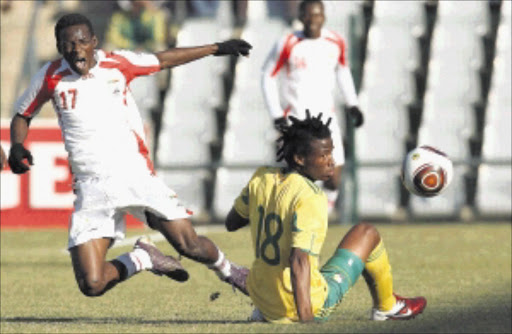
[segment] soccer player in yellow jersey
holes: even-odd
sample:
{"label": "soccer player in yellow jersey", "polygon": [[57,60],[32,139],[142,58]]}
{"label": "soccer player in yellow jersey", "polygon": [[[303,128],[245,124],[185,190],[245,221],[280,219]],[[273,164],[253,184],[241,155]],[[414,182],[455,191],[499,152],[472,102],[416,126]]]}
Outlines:
{"label": "soccer player in yellow jersey", "polygon": [[410,319],[422,312],[426,306],[426,298],[403,298],[393,293],[391,269],[386,250],[379,234],[375,227],[369,224],[357,224],[350,229],[341,241],[333,256],[320,269],[319,256],[328,228],[327,198],[323,191],[313,182],[330,178],[334,171],[335,163],[332,157],[333,144],[329,128],[330,118],[325,124],[321,120],[321,115],[312,118],[307,110],[305,121],[290,117],[292,124],[282,126],[281,149],[277,152],[278,161],[285,160],[288,168],[261,167],[257,170],[234,204],[226,219],[226,227],[231,232],[249,224],[255,253],[255,259],[244,284],[237,284],[238,288],[245,288],[256,307],[252,320],[288,323],[326,320],[358,278],[363,273],[374,302],[371,319],[375,320],[400,319]]}

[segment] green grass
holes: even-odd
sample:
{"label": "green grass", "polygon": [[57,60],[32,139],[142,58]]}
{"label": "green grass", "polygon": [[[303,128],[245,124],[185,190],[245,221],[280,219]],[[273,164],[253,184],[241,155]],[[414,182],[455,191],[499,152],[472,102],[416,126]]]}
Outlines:
{"label": "green grass", "polygon": [[[176,332],[199,333],[338,333],[377,332],[381,333],[456,332],[511,332],[511,223],[497,224],[449,224],[377,225],[386,245],[393,269],[395,291],[406,296],[424,295],[428,300],[428,306],[422,315],[413,320],[405,322],[374,322],[367,320],[372,301],[363,280],[359,279],[328,323],[305,325],[281,325],[248,323],[246,320],[252,309],[250,299],[240,294],[235,294],[228,285],[220,282],[214,274],[201,265],[186,259],[181,260],[192,275],[188,282],[179,283],[144,272],[121,284],[100,298],[88,298],[81,295],[75,283],[68,255],[61,252],[67,241],[67,231],[54,230],[26,231],[1,231],[1,306],[0,333],[159,333]],[[241,264],[250,265],[252,259],[248,229],[235,233],[209,233],[209,237],[217,243],[231,259]],[[349,227],[332,226],[322,253],[322,264],[329,257]],[[109,257],[115,257],[131,248],[127,246],[110,250]],[[160,249],[172,254],[177,254],[166,242],[158,242]],[[210,302],[210,294],[220,292],[219,298]],[[129,236],[140,234],[145,231],[131,230]]]}

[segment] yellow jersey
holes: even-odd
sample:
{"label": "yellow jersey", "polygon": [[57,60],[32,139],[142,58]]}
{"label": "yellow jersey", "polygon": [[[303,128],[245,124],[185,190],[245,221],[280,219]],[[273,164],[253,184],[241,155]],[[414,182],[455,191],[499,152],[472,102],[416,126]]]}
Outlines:
{"label": "yellow jersey", "polygon": [[328,292],[327,284],[319,270],[319,255],[328,229],[327,199],[320,187],[307,178],[295,172],[287,172],[281,168],[260,167],[255,173],[247,185],[235,201],[234,208],[240,216],[249,219],[253,246],[255,257],[247,281],[247,286],[251,299],[267,320],[274,322],[284,322],[299,321],[290,278],[290,267],[289,258],[293,247],[301,249],[309,254],[311,285],[310,295],[314,315],[322,308]]}

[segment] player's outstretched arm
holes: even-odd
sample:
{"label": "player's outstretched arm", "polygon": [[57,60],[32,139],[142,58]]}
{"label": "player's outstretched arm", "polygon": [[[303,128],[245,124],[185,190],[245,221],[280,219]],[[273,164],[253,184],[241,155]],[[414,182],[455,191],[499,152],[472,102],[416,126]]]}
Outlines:
{"label": "player's outstretched arm", "polygon": [[290,257],[291,281],[293,289],[296,306],[299,318],[301,322],[309,322],[314,320],[312,309],[310,294],[310,265],[308,255],[307,253],[297,248],[293,248]]}
{"label": "player's outstretched arm", "polygon": [[238,55],[248,56],[252,46],[246,41],[239,39],[233,39],[228,41],[207,45],[194,47],[180,48],[174,48],[162,52],[156,53],[156,57],[159,59],[161,68],[167,68],[174,67],[208,56],[213,55],[218,56],[229,55],[240,56]]}
{"label": "player's outstretched arm", "polygon": [[[10,167],[13,173],[18,174],[22,174],[26,172],[30,169],[29,165],[34,165],[33,164],[33,159],[30,151],[25,148],[23,144],[28,134],[30,119],[22,116],[17,113],[13,118],[11,122],[11,146],[8,161]],[[24,159],[27,159],[29,166],[23,162]]]}

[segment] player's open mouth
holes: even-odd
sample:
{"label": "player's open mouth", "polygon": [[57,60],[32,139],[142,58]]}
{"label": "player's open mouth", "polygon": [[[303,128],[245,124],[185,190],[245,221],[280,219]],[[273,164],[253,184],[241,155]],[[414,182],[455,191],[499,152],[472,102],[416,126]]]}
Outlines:
{"label": "player's open mouth", "polygon": [[74,60],[74,63],[77,69],[81,71],[83,71],[85,70],[87,65],[86,64],[86,59],[84,58],[78,58]]}

